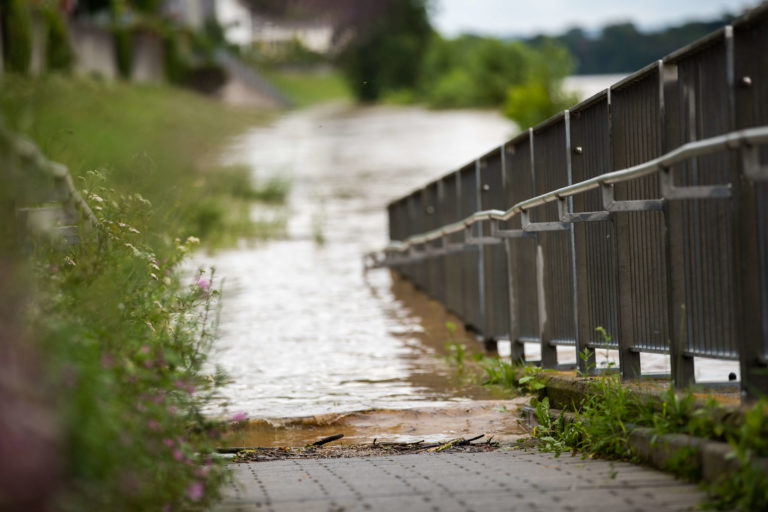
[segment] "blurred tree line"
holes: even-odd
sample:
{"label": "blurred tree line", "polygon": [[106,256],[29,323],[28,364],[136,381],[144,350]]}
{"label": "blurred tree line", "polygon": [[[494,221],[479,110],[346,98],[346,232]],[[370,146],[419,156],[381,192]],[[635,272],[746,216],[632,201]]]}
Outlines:
{"label": "blurred tree line", "polygon": [[562,92],[562,81],[572,70],[572,60],[565,47],[553,41],[542,41],[537,47],[518,41],[504,41],[494,38],[466,35],[453,39],[443,38],[432,29],[429,19],[431,0],[357,0],[358,9],[366,3],[375,4],[375,8],[361,9],[348,19],[349,24],[340,32],[347,41],[336,60],[358,98],[365,101],[385,100],[400,102],[420,102],[435,108],[500,108],[522,127],[530,126],[560,111],[576,101]]}
{"label": "blurred tree line", "polygon": [[607,25],[595,36],[591,36],[580,28],[573,28],[564,33],[553,38],[541,34],[525,41],[534,46],[553,40],[567,48],[574,57],[575,64],[574,73],[581,74],[628,73],[640,69],[646,65],[730,23],[735,17],[726,13],[719,19],[701,22],[692,22],[651,32],[640,32],[633,23],[622,23]]}

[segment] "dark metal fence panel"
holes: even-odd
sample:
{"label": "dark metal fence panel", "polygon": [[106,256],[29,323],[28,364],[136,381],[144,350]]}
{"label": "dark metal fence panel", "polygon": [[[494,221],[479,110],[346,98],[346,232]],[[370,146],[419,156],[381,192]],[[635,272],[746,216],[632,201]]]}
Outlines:
{"label": "dark metal fence panel", "polygon": [[[407,199],[408,211],[408,236],[416,235],[425,231],[424,211],[422,191],[418,190],[409,195]],[[425,259],[420,259],[409,265],[409,276],[415,286],[423,291],[426,289],[427,275],[427,264]],[[424,250],[424,246],[419,246],[418,250]]]}
{"label": "dark metal fence panel", "polygon": [[[463,256],[461,251],[452,251],[444,256],[446,308],[463,319],[463,272],[462,268]],[[454,172],[442,178],[443,190],[441,209],[444,222],[448,224],[461,220],[460,191],[458,173]],[[444,244],[456,244],[463,239],[463,233],[442,238]]]}
{"label": "dark metal fence panel", "polygon": [[[429,231],[441,227],[444,223],[442,217],[440,198],[441,187],[440,182],[433,182],[425,188],[423,193],[425,209],[425,222],[426,230]],[[426,288],[429,294],[435,299],[439,301],[444,301],[444,257],[435,255],[427,259],[427,279]],[[441,245],[439,241],[431,242],[429,245],[432,250],[439,249]]]}
{"label": "dark metal fence panel", "polygon": [[[617,249],[619,280],[619,338],[630,347],[647,351],[667,352],[669,348],[669,332],[667,290],[667,273],[664,213],[659,211],[635,211],[616,214]],[[662,154],[662,121],[661,74],[658,66],[652,65],[611,87],[612,169],[624,169],[650,160]],[[661,197],[659,179],[657,174],[615,185],[615,199],[621,200],[657,199]]]}
{"label": "dark metal fence panel", "polygon": [[[578,292],[579,339],[582,346],[617,348],[619,340],[618,315],[618,281],[616,243],[614,216],[603,222],[579,222],[574,225],[577,288]],[[579,182],[609,172],[611,163],[610,142],[609,97],[606,91],[569,110],[572,153],[572,181]],[[598,212],[604,210],[600,189],[573,196],[573,209],[574,213],[587,212]]]}
{"label": "dark metal fence panel", "polygon": [[[408,222],[407,213],[407,207],[405,197],[395,201],[388,206],[389,226],[389,230],[390,240],[397,241],[403,241],[407,236],[407,226]],[[396,271],[403,277],[407,277],[407,272],[408,266],[405,264],[399,264],[395,266]]]}
{"label": "dark metal fence panel", "polygon": [[[497,244],[484,246],[484,283],[486,318],[486,324],[485,333],[487,338],[498,339],[507,337],[509,333],[509,285],[507,271],[507,256],[505,246],[500,240]],[[502,163],[502,148],[498,148],[480,159],[480,210],[493,209],[506,210],[509,206],[503,184]],[[486,222],[485,235],[490,235],[489,227]]]}
{"label": "dark metal fence panel", "polygon": [[[742,386],[749,394],[756,394],[754,390],[768,391],[768,373],[765,368],[768,357],[768,181],[755,181],[743,178],[735,184],[734,195],[739,205],[736,215],[739,228],[737,250],[740,256],[737,261],[740,292],[741,316],[736,319],[739,330]],[[768,125],[768,66],[766,62],[766,49],[768,45],[768,9],[764,8],[734,24],[734,41],[735,123],[737,129]],[[763,165],[768,164],[768,148],[764,147],[758,153],[758,162]]]}
{"label": "dark metal fence panel", "polygon": [[[538,308],[538,292],[536,274],[536,246],[534,238],[515,238],[506,240],[510,286],[510,339],[514,342],[540,342]],[[531,141],[530,131],[505,144],[503,177],[508,205],[514,205],[534,195],[533,183]],[[503,226],[508,229],[521,229],[520,217],[517,216]]]}
{"label": "dark metal fence panel", "polygon": [[[472,245],[465,248],[463,255],[463,297],[464,303],[463,310],[464,314],[463,319],[467,325],[477,332],[484,334],[483,330],[485,326],[484,313],[484,307],[485,299],[483,289],[484,285],[483,278],[483,246]],[[465,218],[480,209],[479,190],[479,178],[477,166],[474,162],[462,168],[459,173],[461,192],[461,213],[460,218]],[[477,224],[472,227],[474,235],[479,236],[481,226]]]}
{"label": "dark metal fence panel", "polygon": [[[686,357],[697,356],[734,359],[738,357],[735,311],[733,232],[734,221],[730,199],[672,199],[668,208],[670,223],[670,270],[672,276],[673,326],[677,326]],[[666,74],[677,77],[666,96],[666,151],[686,143],[733,131],[733,113],[731,97],[732,60],[728,57],[730,30],[723,30],[665,59]],[[692,187],[706,185],[728,185],[738,174],[733,154],[724,152],[688,160],[672,169],[675,187]]]}
{"label": "dark metal fence panel", "polygon": [[[557,364],[556,355],[552,349],[554,358],[548,364],[544,353],[550,351],[549,344],[575,344],[577,337],[575,322],[575,280],[573,275],[572,224],[567,229],[560,231],[542,231],[537,233],[537,255],[541,266],[538,274],[540,279],[539,288],[544,293],[543,300],[539,301],[540,308],[539,312],[542,346],[542,358],[545,365]],[[534,129],[533,140],[534,154],[533,165],[534,196],[569,185],[569,168],[565,116],[562,115]],[[558,206],[555,202],[534,209],[531,213],[531,222],[555,222],[559,220]]]}

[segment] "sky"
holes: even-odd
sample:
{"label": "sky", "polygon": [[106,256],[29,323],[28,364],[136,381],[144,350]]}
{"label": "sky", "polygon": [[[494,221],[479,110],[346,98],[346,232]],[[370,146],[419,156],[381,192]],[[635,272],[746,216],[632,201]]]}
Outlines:
{"label": "sky", "polygon": [[630,20],[643,29],[655,29],[691,20],[705,20],[715,18],[727,11],[737,14],[747,7],[753,7],[758,4],[759,0],[535,0],[435,0],[433,23],[439,32],[450,37],[466,32],[497,36],[527,36],[541,33],[556,34],[576,25],[589,30],[594,30],[612,22]]}

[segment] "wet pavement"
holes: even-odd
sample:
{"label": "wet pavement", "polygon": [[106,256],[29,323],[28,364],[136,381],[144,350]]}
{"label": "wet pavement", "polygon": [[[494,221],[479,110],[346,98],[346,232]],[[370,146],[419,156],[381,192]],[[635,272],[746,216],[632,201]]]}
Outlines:
{"label": "wet pavement", "polygon": [[706,497],[696,486],[679,481],[663,473],[631,464],[579,458],[564,454],[557,458],[550,454],[512,449],[480,453],[426,454],[340,459],[291,460],[238,464],[233,467],[240,486],[227,489],[224,501],[215,510],[222,512],[244,512],[260,510],[276,512],[299,511],[426,511],[590,511],[658,512],[692,510]]}

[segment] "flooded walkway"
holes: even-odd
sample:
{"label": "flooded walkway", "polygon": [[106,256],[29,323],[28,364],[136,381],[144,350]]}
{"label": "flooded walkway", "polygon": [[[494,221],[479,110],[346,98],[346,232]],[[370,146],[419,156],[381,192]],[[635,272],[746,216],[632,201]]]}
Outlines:
{"label": "flooded walkway", "polygon": [[494,398],[484,389],[466,385],[439,356],[451,336],[443,324],[449,319],[438,305],[413,292],[409,284],[395,281],[384,269],[363,275],[361,255],[387,242],[386,204],[392,199],[418,187],[505,141],[513,134],[514,126],[497,114],[477,111],[435,112],[412,108],[373,107],[362,108],[334,105],[289,114],[242,137],[232,149],[231,162],[251,165],[257,180],[277,175],[292,180],[286,239],[221,252],[211,256],[199,255],[194,264],[215,266],[224,283],[221,338],[213,358],[233,379],[223,391],[230,405],[211,413],[247,412],[251,418],[309,417],[374,409],[403,409],[417,406],[450,407],[473,400]]}

